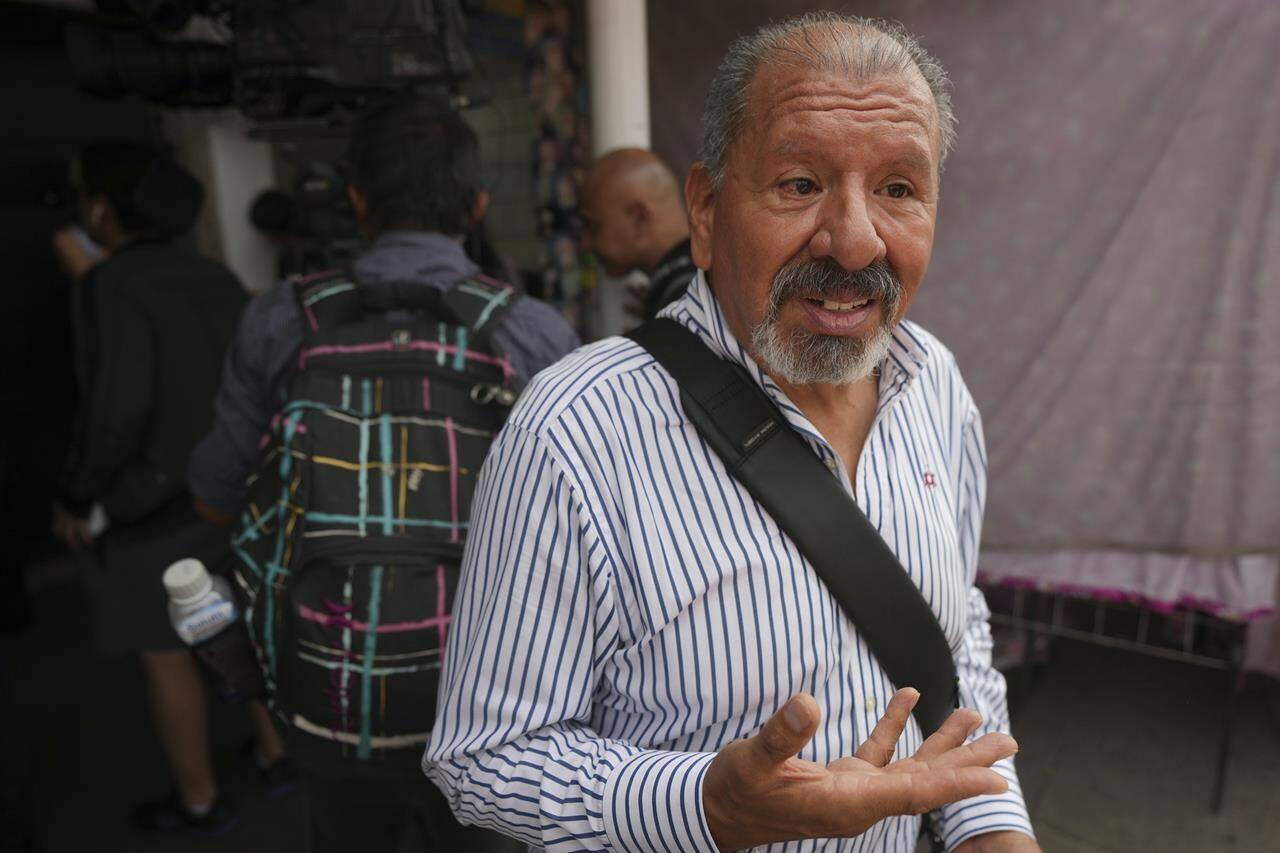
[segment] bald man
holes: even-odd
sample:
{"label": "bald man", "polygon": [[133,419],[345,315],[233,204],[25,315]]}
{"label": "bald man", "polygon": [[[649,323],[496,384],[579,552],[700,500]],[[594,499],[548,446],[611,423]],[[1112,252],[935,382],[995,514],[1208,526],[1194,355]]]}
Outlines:
{"label": "bald man", "polygon": [[637,269],[650,277],[650,285],[640,313],[644,319],[651,319],[666,305],[683,295],[696,270],[691,258],[688,220],[683,204],[682,186],[669,167],[650,150],[625,147],[608,153],[597,160],[587,177],[579,213],[584,224],[584,248],[595,253],[608,276],[619,277]]}

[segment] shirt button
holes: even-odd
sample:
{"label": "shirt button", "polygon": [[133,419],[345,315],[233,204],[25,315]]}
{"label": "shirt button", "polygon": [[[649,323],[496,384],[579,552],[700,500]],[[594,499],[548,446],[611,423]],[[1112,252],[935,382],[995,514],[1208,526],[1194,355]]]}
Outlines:
{"label": "shirt button", "polygon": [[868,711],[875,711],[877,703],[875,699],[870,697],[865,700],[865,709]]}

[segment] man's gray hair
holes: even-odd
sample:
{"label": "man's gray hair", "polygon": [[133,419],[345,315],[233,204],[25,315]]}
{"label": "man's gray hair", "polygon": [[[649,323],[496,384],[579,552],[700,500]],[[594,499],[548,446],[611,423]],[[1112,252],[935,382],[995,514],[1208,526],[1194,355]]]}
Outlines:
{"label": "man's gray hair", "polygon": [[[812,12],[761,28],[733,41],[710,87],[704,113],[701,158],[715,188],[722,186],[729,149],[739,136],[748,113],[751,85],[762,63],[779,62],[817,70],[832,71],[859,80],[904,74],[914,67],[930,88],[937,113],[939,142],[939,170],[955,139],[955,122],[945,69],[899,24],[881,20],[823,12]],[[818,33],[827,33],[829,38],[814,38]]]}

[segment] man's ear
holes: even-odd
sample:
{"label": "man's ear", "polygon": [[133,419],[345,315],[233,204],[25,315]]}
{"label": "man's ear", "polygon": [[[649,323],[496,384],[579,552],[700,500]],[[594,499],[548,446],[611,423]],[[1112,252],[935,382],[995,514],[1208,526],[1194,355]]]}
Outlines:
{"label": "man's ear", "polygon": [[348,183],[346,189],[348,198],[351,203],[356,219],[357,225],[364,230],[367,224],[367,200],[363,193],[353,184]]}
{"label": "man's ear", "polygon": [[486,213],[490,203],[490,196],[486,190],[478,190],[471,207],[470,216],[470,225],[472,229],[476,228],[482,221]]}
{"label": "man's ear", "polygon": [[653,215],[651,210],[644,202],[637,200],[632,200],[624,207],[624,213],[633,237],[637,239],[643,239],[652,228]]}
{"label": "man's ear", "polygon": [[685,184],[685,202],[689,220],[692,259],[697,267],[704,270],[711,270],[711,241],[713,230],[714,210],[716,195],[709,173],[701,161],[693,164],[688,173]]}

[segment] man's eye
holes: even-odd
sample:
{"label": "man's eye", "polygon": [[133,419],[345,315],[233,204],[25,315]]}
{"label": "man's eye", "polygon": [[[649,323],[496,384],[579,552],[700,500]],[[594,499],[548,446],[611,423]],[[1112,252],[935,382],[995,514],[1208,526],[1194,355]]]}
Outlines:
{"label": "man's eye", "polygon": [[809,179],[801,178],[787,181],[783,184],[797,195],[806,196],[815,193],[818,188],[815,182]]}
{"label": "man's eye", "polygon": [[890,198],[899,199],[908,197],[912,194],[910,186],[904,183],[895,183],[887,186],[884,191]]}

